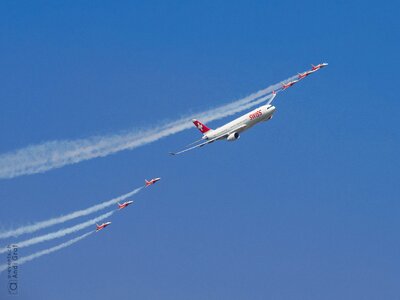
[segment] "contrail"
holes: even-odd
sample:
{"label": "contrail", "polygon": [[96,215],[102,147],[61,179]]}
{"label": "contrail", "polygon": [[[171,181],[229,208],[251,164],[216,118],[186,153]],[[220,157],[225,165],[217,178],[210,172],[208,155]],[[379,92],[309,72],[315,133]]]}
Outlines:
{"label": "contrail", "polygon": [[[24,257],[20,258],[17,262],[18,265],[21,265],[25,263],[40,257],[62,249],[67,247],[87,237],[95,231],[91,231],[68,241],[58,245],[51,248],[46,249]],[[7,270],[8,266],[7,264],[2,264],[4,265],[0,265],[0,273],[6,270]]]}
{"label": "contrail", "polygon": [[[150,143],[192,127],[192,124],[188,121],[195,117],[201,118],[205,121],[211,121],[223,118],[247,109],[249,104],[261,97],[281,87],[280,83],[258,91],[248,96],[230,103],[205,111],[183,117],[173,122],[169,122],[163,125],[143,130],[134,130],[117,134],[101,136],[95,136],[84,139],[51,141],[36,145],[33,145],[0,155],[0,179],[7,179],[19,176],[46,172],[47,171],[94,158],[107,156],[123,150],[133,149]],[[285,82],[297,78],[297,74],[285,80]]]}
{"label": "contrail", "polygon": [[[114,210],[100,216],[82,223],[76,225],[68,228],[64,228],[57,231],[23,241],[15,243],[20,248],[27,247],[39,243],[43,242],[62,237],[69,234],[82,230],[99,222],[109,217],[116,211]],[[9,248],[5,247],[0,249],[0,254],[7,252]]]}
{"label": "contrail", "polygon": [[116,204],[116,203],[125,199],[139,192],[144,187],[141,187],[123,195],[101,203],[82,210],[80,210],[58,217],[43,221],[38,222],[32,225],[25,226],[15,229],[0,233],[0,239],[11,237],[16,237],[23,234],[32,233],[42,229],[74,219],[79,217],[88,215]]}

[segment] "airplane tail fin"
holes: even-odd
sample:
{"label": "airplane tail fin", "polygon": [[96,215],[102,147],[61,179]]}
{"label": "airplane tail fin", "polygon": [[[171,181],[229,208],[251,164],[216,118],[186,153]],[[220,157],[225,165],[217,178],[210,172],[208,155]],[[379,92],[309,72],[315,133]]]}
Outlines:
{"label": "airplane tail fin", "polygon": [[150,185],[150,180],[149,182],[146,178],[145,181],[145,185],[148,186]]}
{"label": "airplane tail fin", "polygon": [[206,125],[195,119],[192,120],[192,121],[195,126],[197,127],[200,132],[204,134],[205,133],[209,131],[210,129],[210,128],[206,126]]}

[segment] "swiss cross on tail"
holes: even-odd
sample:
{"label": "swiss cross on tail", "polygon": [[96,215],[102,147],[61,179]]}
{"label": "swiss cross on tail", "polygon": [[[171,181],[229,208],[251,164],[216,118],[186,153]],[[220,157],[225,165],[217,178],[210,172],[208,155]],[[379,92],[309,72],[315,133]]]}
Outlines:
{"label": "swiss cross on tail", "polygon": [[200,132],[204,134],[205,133],[209,131],[211,129],[209,128],[205,125],[199,121],[195,119],[192,120],[194,125],[198,128]]}

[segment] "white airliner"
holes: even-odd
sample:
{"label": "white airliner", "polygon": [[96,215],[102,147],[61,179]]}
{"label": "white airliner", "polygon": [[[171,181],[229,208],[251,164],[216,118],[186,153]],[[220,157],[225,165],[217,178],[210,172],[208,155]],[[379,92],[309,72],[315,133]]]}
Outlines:
{"label": "white airliner", "polygon": [[270,103],[275,99],[276,94],[274,91],[272,96],[266,104],[258,108],[253,110],[246,114],[216,129],[211,129],[204,124],[199,121],[195,119],[193,121],[194,125],[198,128],[203,135],[202,139],[198,141],[194,142],[195,143],[205,140],[205,141],[201,143],[186,149],[182,150],[178,152],[171,152],[172,155],[177,155],[211,143],[217,140],[221,140],[234,141],[240,138],[240,133],[250,128],[256,124],[263,121],[267,121],[271,119],[276,108]]}

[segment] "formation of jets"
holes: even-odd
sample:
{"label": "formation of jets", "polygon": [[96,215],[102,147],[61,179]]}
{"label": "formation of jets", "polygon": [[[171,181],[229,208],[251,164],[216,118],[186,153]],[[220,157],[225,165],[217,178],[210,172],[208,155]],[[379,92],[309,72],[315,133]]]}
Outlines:
{"label": "formation of jets", "polygon": [[[128,201],[126,201],[123,203],[122,204],[118,202],[118,210],[121,210],[134,203],[134,201],[130,200]],[[145,180],[145,187],[152,185],[161,179],[162,178],[157,177],[150,180]],[[108,222],[103,223],[100,225],[96,224],[96,232],[101,230],[110,225],[112,223],[108,221]]]}
{"label": "formation of jets", "polygon": [[298,76],[299,81],[301,79],[302,79],[315,72],[322,68],[327,66],[329,64],[327,63],[323,63],[319,64],[317,66],[311,65],[312,66],[311,70],[309,70],[303,73],[299,73]]}
{"label": "formation of jets", "polygon": [[[240,138],[241,133],[259,123],[267,121],[271,119],[276,109],[271,103],[276,98],[276,91],[273,91],[272,95],[266,104],[255,109],[216,129],[212,129],[197,119],[193,119],[192,121],[194,125],[202,134],[202,138],[188,145],[191,147],[175,152],[170,152],[171,155],[178,155],[199,147],[202,147],[215,141],[220,140],[234,141]],[[313,64],[311,69],[303,73],[299,73],[297,79],[282,84],[282,86],[277,92],[285,90],[311,74],[328,65],[328,63],[322,63],[315,66]],[[146,180],[146,186],[148,184]]]}
{"label": "formation of jets", "polygon": [[296,80],[291,81],[287,83],[282,83],[282,90],[284,90],[292,86],[298,82],[311,74],[328,65],[328,63],[323,63],[316,65],[317,66],[311,65],[311,70],[306,71],[302,73],[298,73],[298,79]]}
{"label": "formation of jets", "polygon": [[[175,155],[181,154],[199,147],[202,147],[215,141],[221,140],[234,141],[240,138],[240,134],[246,130],[261,122],[265,122],[271,119],[276,109],[271,103],[275,98],[278,92],[285,90],[311,74],[328,65],[328,63],[322,63],[315,66],[313,64],[311,69],[302,73],[298,73],[297,79],[282,84],[282,87],[277,90],[277,92],[273,91],[272,94],[267,103],[251,111],[216,129],[212,129],[197,119],[193,119],[192,121],[194,125],[202,134],[202,139],[188,145],[190,147],[177,152],[170,152],[170,154]],[[145,187],[152,185],[159,181],[161,178],[157,177],[150,180],[145,180]],[[111,224],[111,222],[106,222],[100,225],[96,224],[96,232],[103,229]],[[133,201],[127,201],[122,204],[118,203],[118,209],[120,210],[125,208],[133,203]]]}

